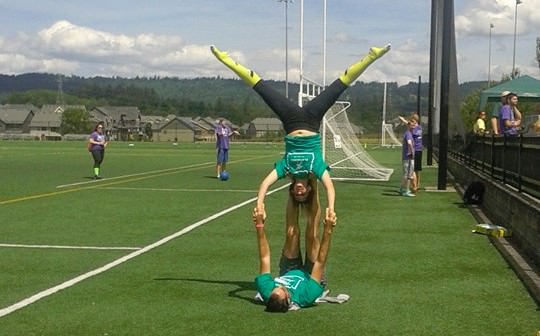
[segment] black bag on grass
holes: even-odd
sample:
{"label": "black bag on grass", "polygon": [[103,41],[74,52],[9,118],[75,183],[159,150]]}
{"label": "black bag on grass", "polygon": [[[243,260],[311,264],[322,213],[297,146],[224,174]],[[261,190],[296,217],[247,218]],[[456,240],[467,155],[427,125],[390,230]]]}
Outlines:
{"label": "black bag on grass", "polygon": [[485,190],[485,187],[483,183],[478,181],[474,181],[476,182],[473,182],[467,187],[463,196],[463,200],[465,204],[475,204],[480,205],[483,201],[484,194]]}

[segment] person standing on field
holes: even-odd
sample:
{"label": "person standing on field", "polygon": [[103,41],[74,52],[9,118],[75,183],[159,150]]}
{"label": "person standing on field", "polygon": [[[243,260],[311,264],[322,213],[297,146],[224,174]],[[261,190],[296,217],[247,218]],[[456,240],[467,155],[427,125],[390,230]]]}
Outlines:
{"label": "person standing on field", "polygon": [[229,137],[235,134],[240,134],[236,131],[234,131],[227,125],[226,125],[223,119],[219,119],[217,127],[215,129],[216,140],[217,160],[216,168],[217,176],[218,180],[222,172],[226,170],[226,164],[228,161]]}
{"label": "person standing on field", "polygon": [[412,134],[412,130],[416,127],[416,120],[411,117],[408,121],[407,128],[403,136],[402,158],[402,162],[403,172],[401,185],[400,190],[400,195],[407,197],[412,197],[417,196],[410,191],[410,185],[414,178],[414,152],[415,154],[414,146],[414,142]]}
{"label": "person standing on field", "polygon": [[91,153],[94,161],[93,170],[93,178],[97,180],[97,179],[101,179],[100,170],[101,165],[103,161],[105,154],[105,149],[108,143],[105,135],[103,131],[103,123],[98,123],[88,139],[89,145],[89,150]]}
{"label": "person standing on field", "polygon": [[[422,128],[420,124],[420,117],[418,113],[411,113],[410,120],[413,120],[416,126],[410,130],[413,139],[414,153],[414,177],[411,182],[411,186],[410,191],[415,194],[420,188],[420,174],[422,170],[422,154],[423,150],[422,133],[423,133]],[[399,115],[399,119],[409,128],[409,120],[406,119],[400,116]]]}
{"label": "person standing on field", "polygon": [[420,188],[420,174],[422,170],[422,154],[423,150],[422,133],[422,128],[420,124],[420,116],[416,113],[411,114],[411,118],[415,121],[416,125],[411,131],[413,139],[414,149],[414,171],[415,175],[413,181],[411,191],[416,194]]}

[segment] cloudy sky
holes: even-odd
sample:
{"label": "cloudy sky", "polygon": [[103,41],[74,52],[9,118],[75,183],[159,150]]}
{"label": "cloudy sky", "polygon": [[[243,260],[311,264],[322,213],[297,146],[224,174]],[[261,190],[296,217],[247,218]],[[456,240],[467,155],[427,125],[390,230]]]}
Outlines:
{"label": "cloudy sky", "polygon": [[[84,76],[168,76],[186,78],[223,76],[234,76],[209,53],[209,46],[213,44],[256,71],[265,79],[285,80],[285,28],[288,21],[289,81],[298,82],[300,50],[300,0],[295,0],[287,4],[287,21],[284,2],[276,0],[168,0],[150,1],[128,0],[87,1],[73,0],[0,0],[0,74],[20,74],[30,72],[42,72]],[[428,80],[431,0],[400,1],[396,0],[327,0],[327,27],[326,76],[330,82],[344,69],[366,53],[370,46],[382,46],[391,42],[393,50],[362,75],[362,81],[389,81],[404,84],[421,76],[424,82]],[[459,81],[488,80],[490,28],[491,23],[491,78],[497,80],[512,70],[516,0],[455,0],[456,31]],[[539,65],[536,59],[536,40],[540,35],[540,0],[522,0],[517,9],[516,67],[523,73],[540,79]],[[304,0],[304,72],[307,77],[322,83],[323,65],[323,0]]]}

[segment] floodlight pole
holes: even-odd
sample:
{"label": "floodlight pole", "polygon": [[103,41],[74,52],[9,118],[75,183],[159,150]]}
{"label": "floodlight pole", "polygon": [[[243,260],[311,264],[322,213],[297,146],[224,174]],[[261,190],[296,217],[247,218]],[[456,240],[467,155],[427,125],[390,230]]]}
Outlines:
{"label": "floodlight pole", "polygon": [[288,5],[290,1],[292,4],[292,0],[278,0],[278,2],[281,2],[285,4],[285,95],[288,99],[289,95],[289,91],[288,70]]}
{"label": "floodlight pole", "polygon": [[323,68],[322,79],[323,87],[326,87],[326,50],[327,44],[326,46],[327,34],[327,0],[324,0],[323,3],[323,55]]}
{"label": "floodlight pole", "polygon": [[492,31],[494,27],[495,26],[491,23],[490,22],[489,37],[489,43],[488,62],[488,87],[490,87],[491,77],[491,60],[492,42]]}
{"label": "floodlight pole", "polygon": [[512,72],[511,77],[513,80],[516,76],[515,70],[516,71],[515,67],[516,47],[517,25],[517,11],[518,5],[522,3],[522,1],[520,0],[516,0],[515,8],[514,27],[514,31],[513,50],[513,55]]}
{"label": "floodlight pole", "polygon": [[[323,64],[322,81],[323,91],[326,87],[326,32],[327,28],[326,24],[327,14],[327,0],[324,0],[323,3]],[[323,121],[322,125],[321,136],[323,140],[322,151],[323,158],[327,157],[326,156],[326,147],[325,143],[326,139],[326,117],[323,116]]]}
{"label": "floodlight pole", "polygon": [[298,94],[298,104],[299,106],[303,106],[302,96],[302,92],[304,84],[303,77],[303,59],[304,39],[303,41],[304,35],[304,0],[301,0],[300,3],[300,57],[299,74],[300,86]]}

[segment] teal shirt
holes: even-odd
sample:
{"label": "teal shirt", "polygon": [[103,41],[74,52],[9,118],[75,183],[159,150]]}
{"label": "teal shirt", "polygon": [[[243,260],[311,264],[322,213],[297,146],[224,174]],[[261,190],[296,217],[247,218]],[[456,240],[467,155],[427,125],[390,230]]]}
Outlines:
{"label": "teal shirt", "polygon": [[257,289],[266,303],[272,291],[277,285],[281,285],[287,288],[291,296],[291,301],[302,307],[306,307],[314,305],[316,299],[322,295],[324,289],[317,281],[313,280],[309,274],[303,270],[299,269],[289,271],[280,277],[274,279],[270,273],[259,274],[255,279]]}
{"label": "teal shirt", "polygon": [[322,157],[321,142],[321,137],[319,133],[315,135],[302,137],[296,136],[285,136],[285,154],[282,160],[275,163],[275,167],[279,179],[283,178],[288,175],[292,175],[297,177],[306,178],[311,172],[320,180],[325,171],[330,169],[329,167]]}

